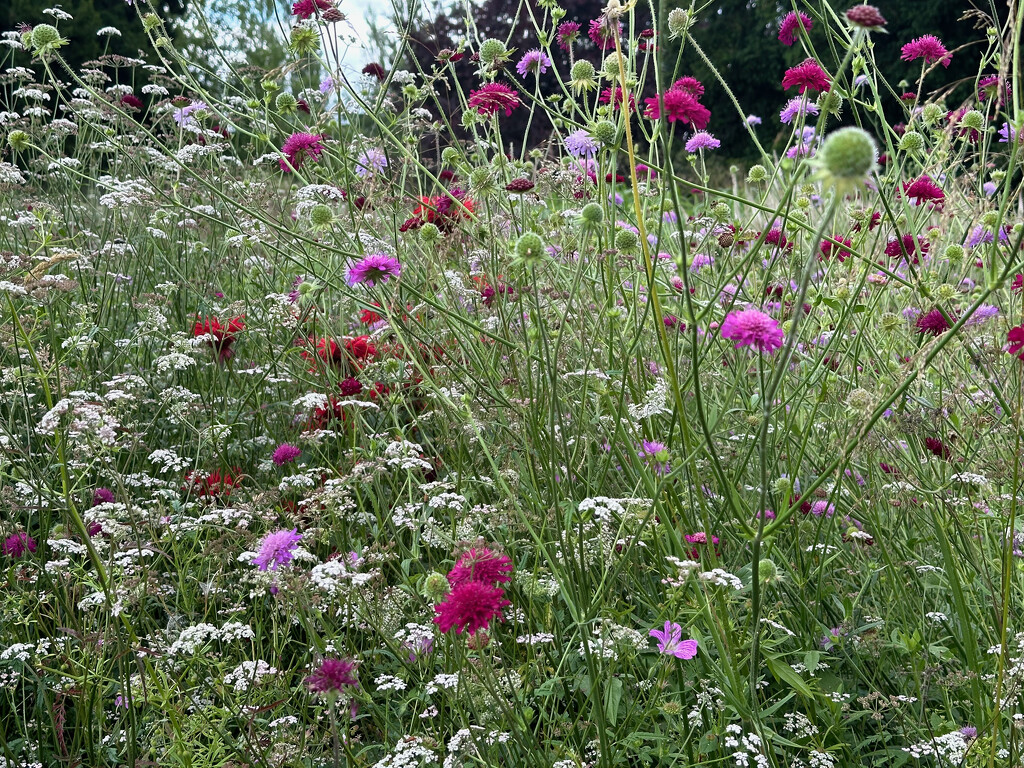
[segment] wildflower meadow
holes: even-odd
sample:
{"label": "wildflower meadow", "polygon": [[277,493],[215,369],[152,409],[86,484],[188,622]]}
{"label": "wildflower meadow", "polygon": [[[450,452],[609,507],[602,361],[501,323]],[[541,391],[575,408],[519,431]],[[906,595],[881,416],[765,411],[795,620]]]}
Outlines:
{"label": "wildflower meadow", "polygon": [[[359,8],[344,0],[280,2],[271,36],[248,39],[231,15],[197,2],[187,28],[167,3],[117,0],[124,27],[91,28],[93,3],[66,3],[1,34],[0,66],[0,768],[329,768],[837,768],[852,766],[1011,768],[1024,764],[1024,80],[1021,9],[1015,0],[946,4],[967,42],[954,44],[929,30],[895,39],[914,3],[847,6],[837,0],[779,2],[750,33],[776,53],[762,60],[730,60],[708,43],[717,5],[615,0],[587,15],[579,2],[520,0],[515,37],[484,27],[468,2],[451,5],[450,46],[432,49],[415,27],[416,4],[389,9],[394,27],[371,59],[352,66],[341,45]],[[759,115],[745,105],[744,75],[769,77],[780,98]],[[115,52],[130,33],[139,51]]]}

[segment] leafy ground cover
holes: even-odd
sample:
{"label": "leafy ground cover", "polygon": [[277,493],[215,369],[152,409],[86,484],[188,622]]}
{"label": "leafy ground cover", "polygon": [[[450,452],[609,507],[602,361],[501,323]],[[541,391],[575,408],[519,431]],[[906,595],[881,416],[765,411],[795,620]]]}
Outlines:
{"label": "leafy ground cover", "polygon": [[[574,19],[551,0],[522,6],[534,16],[537,48],[523,51],[474,34],[424,72],[379,65],[346,76],[335,45],[340,12],[330,0],[300,0],[290,10],[290,67],[258,77],[229,67],[212,72],[181,56],[157,8],[138,3],[138,21],[152,43],[144,58],[105,57],[76,71],[62,66],[69,17],[4,34],[0,246],[0,766],[537,766],[1016,766],[1022,759],[1024,529],[1019,518],[1024,356],[1020,16],[978,34],[983,60],[975,81],[937,90],[928,83],[957,54],[932,35],[905,42],[903,72],[877,71],[871,40],[885,31],[884,9],[811,4],[779,13],[778,44],[804,47],[807,60],[777,74],[793,98],[772,115],[710,114],[701,97],[728,82],[699,82],[657,55],[668,38],[700,52],[700,8],[646,9],[657,25],[638,29],[633,5],[613,1],[599,19]],[[741,120],[761,161],[712,188],[706,163],[722,151],[714,125]],[[518,110],[551,126],[551,140],[535,148],[502,134],[502,119]],[[450,68],[462,56],[479,63],[474,82],[459,83]],[[443,88],[459,94],[458,114],[431,110]],[[826,28],[836,65],[806,32]],[[570,51],[571,69],[558,72],[552,47]]]}

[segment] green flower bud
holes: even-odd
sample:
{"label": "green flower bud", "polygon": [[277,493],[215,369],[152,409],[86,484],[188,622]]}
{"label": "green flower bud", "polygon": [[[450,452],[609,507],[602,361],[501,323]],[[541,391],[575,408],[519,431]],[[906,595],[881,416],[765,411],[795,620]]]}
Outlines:
{"label": "green flower bud", "polygon": [[617,249],[621,251],[628,252],[635,251],[639,243],[639,239],[636,233],[625,229],[621,229],[616,232],[614,244]]}
{"label": "green flower bud", "polygon": [[589,127],[589,134],[597,141],[603,145],[608,146],[614,145],[618,132],[616,124],[608,120],[601,120]]}
{"label": "green flower bud", "polygon": [[461,153],[453,147],[446,147],[441,154],[441,161],[444,166],[455,166],[461,161]]}
{"label": "green flower bud", "polygon": [[160,20],[158,16],[152,13],[148,13],[143,16],[142,20],[145,33],[151,32],[160,25]]}
{"label": "green flower bud", "polygon": [[943,118],[946,113],[938,104],[930,103],[925,105],[922,111],[922,118],[927,125],[933,125]]}
{"label": "green flower bud", "polygon": [[597,226],[603,222],[604,218],[604,212],[600,204],[592,202],[585,205],[581,212],[581,220],[584,225]]}
{"label": "green flower bud", "polygon": [[480,122],[480,118],[479,114],[476,110],[470,109],[462,112],[460,120],[460,123],[463,128],[470,128]]}
{"label": "green flower bud", "polygon": [[414,102],[419,100],[420,96],[420,90],[414,84],[408,83],[402,89],[403,98],[407,101]]}
{"label": "green flower bud", "polygon": [[728,220],[731,214],[731,210],[728,204],[723,201],[718,201],[711,206],[710,212],[713,217],[720,222]]}
{"label": "green flower bud", "polygon": [[944,257],[954,263],[958,262],[965,256],[965,250],[963,246],[959,244],[949,244],[944,251]]}
{"label": "green flower bud", "polygon": [[588,60],[578,60],[572,67],[570,71],[570,83],[573,88],[578,91],[585,91],[597,85],[595,79],[596,73],[594,67]]}
{"label": "green flower bud", "polygon": [[278,113],[283,115],[290,114],[296,111],[298,103],[294,96],[288,93],[282,93],[277,96],[275,103],[275,106]]}
{"label": "green flower bud", "polygon": [[21,130],[13,130],[8,135],[7,142],[10,147],[15,150],[26,150],[30,145],[30,135]]}
{"label": "green flower bud", "polygon": [[807,197],[802,196],[796,199],[796,204],[798,208],[805,210],[811,206],[811,200]]}
{"label": "green flower bud", "polygon": [[307,55],[316,52],[320,47],[320,36],[316,28],[311,24],[299,22],[291,31],[290,46],[293,51],[300,55]]}
{"label": "green flower bud", "polygon": [[334,220],[334,214],[330,207],[324,204],[317,204],[310,210],[310,219],[313,226],[318,229],[325,229],[330,227]]}
{"label": "green flower bud", "polygon": [[668,17],[668,26],[671,37],[680,37],[685,34],[690,22],[690,17],[687,10],[676,8],[669,12]]}
{"label": "green flower bud", "polygon": [[748,170],[747,181],[749,183],[761,183],[767,180],[768,176],[768,171],[763,165],[755,164]]}
{"label": "green flower bud", "polygon": [[543,240],[538,234],[531,232],[526,232],[519,237],[515,244],[515,252],[518,259],[525,263],[533,263],[541,259],[546,253]]}
{"label": "green flower bud", "polygon": [[825,114],[838,115],[841,111],[844,101],[842,96],[835,90],[830,90],[820,94],[817,100],[817,104],[820,110]]}
{"label": "green flower bud", "polygon": [[981,216],[981,221],[984,226],[988,228],[993,228],[999,223],[1000,215],[998,211],[987,211]]}
{"label": "green flower bud", "polygon": [[976,130],[983,130],[985,126],[985,119],[982,113],[977,110],[971,110],[964,114],[960,121],[960,125],[965,128]]}
{"label": "green flower bud", "polygon": [[281,90],[281,85],[273,80],[265,80],[261,82],[261,87],[265,92],[269,94],[274,93]]}
{"label": "green flower bud", "polygon": [[66,44],[67,41],[61,38],[60,34],[56,27],[48,24],[39,24],[32,29],[31,36],[31,45],[36,53],[47,52]]}
{"label": "green flower bud", "polygon": [[898,147],[900,151],[913,153],[921,151],[925,145],[924,137],[916,131],[910,130],[905,133],[901,138]]}
{"label": "green flower bud", "polygon": [[490,65],[503,59],[507,54],[507,49],[504,42],[495,38],[490,38],[483,41],[479,50],[479,57],[482,64]]}
{"label": "green flower bud", "polygon": [[865,130],[855,127],[846,127],[830,133],[826,138],[819,153],[816,164],[819,168],[822,178],[841,189],[853,189],[862,184],[870,172],[876,168],[877,149],[873,138]]}
{"label": "green flower bud", "polygon": [[427,244],[433,244],[439,239],[441,234],[439,228],[434,224],[429,222],[422,225],[419,230],[419,236],[422,241]]}
{"label": "green flower bud", "polygon": [[425,597],[436,603],[440,603],[446,597],[450,590],[450,586],[446,578],[443,574],[436,572],[432,572],[427,575],[422,584],[421,590],[421,594]]}
{"label": "green flower bud", "polygon": [[888,332],[895,331],[903,325],[903,322],[899,315],[887,312],[882,314],[880,318],[880,325],[882,329]]}
{"label": "green flower bud", "polygon": [[758,576],[761,583],[767,585],[777,583],[780,579],[780,574],[777,566],[772,560],[766,558],[758,561]]}
{"label": "green flower bud", "polygon": [[996,182],[997,184],[1003,181],[1006,175],[1005,171],[997,170],[992,172],[990,176],[992,181]]}
{"label": "green flower bud", "polygon": [[948,283],[942,283],[936,290],[936,295],[939,300],[946,302],[950,301],[959,295],[959,291],[956,286],[954,286]]}
{"label": "green flower bud", "polygon": [[793,485],[791,480],[787,477],[780,477],[773,481],[772,488],[774,494],[785,499],[789,497],[793,490]]}

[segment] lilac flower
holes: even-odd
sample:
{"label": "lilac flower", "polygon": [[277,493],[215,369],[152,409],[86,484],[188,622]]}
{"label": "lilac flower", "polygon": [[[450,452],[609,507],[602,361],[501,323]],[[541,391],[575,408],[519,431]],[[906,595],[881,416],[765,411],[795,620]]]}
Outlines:
{"label": "lilac flower", "polygon": [[181,127],[196,125],[196,119],[192,117],[193,113],[203,110],[207,110],[208,106],[203,101],[195,101],[174,111],[172,116],[176,123]]}
{"label": "lilac flower", "polygon": [[819,115],[819,109],[815,103],[807,101],[804,97],[794,97],[788,101],[784,108],[780,112],[780,119],[782,123],[787,124],[792,123],[794,119],[808,114],[815,115]]}
{"label": "lilac flower", "polygon": [[694,153],[699,150],[710,149],[716,149],[720,147],[720,141],[716,139],[713,135],[705,131],[698,131],[686,142],[685,146],[686,152]]}
{"label": "lilac flower", "polygon": [[329,76],[324,78],[321,82],[319,86],[319,90],[321,94],[326,94],[330,92],[334,87],[334,80]]}
{"label": "lilac flower", "polygon": [[667,460],[669,452],[667,446],[662,442],[644,440],[641,444],[638,453],[639,458],[648,460],[654,472],[658,474],[665,474],[669,472],[670,466]]}
{"label": "lilac flower", "polygon": [[1016,138],[1017,134],[1013,127],[1007,122],[1005,122],[998,132],[999,137],[1000,135],[999,143],[1009,143]]}
{"label": "lilac flower", "polygon": [[567,135],[565,139],[565,146],[567,151],[574,156],[584,158],[593,157],[599,148],[598,142],[590,136],[586,130],[581,128],[574,131]]}
{"label": "lilac flower", "polygon": [[702,253],[697,253],[692,258],[690,266],[690,270],[695,273],[697,273],[704,267],[713,266],[715,262],[714,257],[708,254]]}
{"label": "lilac flower", "polygon": [[551,60],[544,52],[538,49],[534,49],[525,53],[516,66],[517,71],[524,79],[528,73],[541,74],[545,73],[551,65]]}
{"label": "lilac flower", "polygon": [[658,651],[666,655],[670,655],[680,659],[692,659],[697,654],[698,642],[692,639],[682,640],[682,627],[678,624],[666,620],[663,630],[651,629],[649,635],[658,641]]}
{"label": "lilac flower", "polygon": [[373,288],[378,282],[384,284],[392,277],[397,278],[401,272],[401,264],[396,258],[382,253],[368,255],[350,267],[348,273],[347,282],[351,287],[361,283]]}
{"label": "lilac flower", "polygon": [[750,126],[756,126],[762,124],[762,120],[758,115],[751,114],[746,117],[745,122]]}
{"label": "lilac flower", "polygon": [[361,178],[365,178],[383,172],[388,165],[388,161],[384,152],[377,148],[369,148],[359,155],[356,161],[356,167],[355,172]]}
{"label": "lilac flower", "polygon": [[992,181],[989,181],[984,183],[982,187],[983,191],[986,196],[990,196],[994,195],[998,188],[996,183]]}
{"label": "lilac flower", "polygon": [[280,565],[286,565],[291,562],[294,556],[294,551],[302,537],[295,528],[291,530],[282,529],[265,536],[261,543],[259,551],[251,562],[261,571],[272,570],[276,571]]}
{"label": "lilac flower", "polygon": [[979,325],[998,316],[1000,312],[999,308],[993,305],[984,304],[977,309],[965,323],[966,326],[972,326]]}
{"label": "lilac flower", "polygon": [[787,157],[793,159],[805,155],[810,156],[814,154],[814,145],[816,142],[816,132],[814,128],[806,125],[802,130],[798,143],[787,151]]}

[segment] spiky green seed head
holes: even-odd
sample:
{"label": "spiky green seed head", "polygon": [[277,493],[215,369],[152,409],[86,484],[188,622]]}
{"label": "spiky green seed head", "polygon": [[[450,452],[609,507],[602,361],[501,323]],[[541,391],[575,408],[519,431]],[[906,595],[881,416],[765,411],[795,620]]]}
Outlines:
{"label": "spiky green seed head", "polygon": [[533,232],[526,232],[519,237],[515,244],[515,252],[517,259],[525,263],[534,263],[538,261],[546,255],[545,245],[543,239],[537,234]]}
{"label": "spiky green seed head", "polygon": [[581,220],[584,225],[597,226],[603,222],[604,218],[604,212],[600,204],[592,202],[584,206],[581,212]]}
{"label": "spiky green seed head", "polygon": [[505,58],[507,54],[507,48],[503,41],[494,38],[490,38],[483,41],[480,47],[479,56],[481,63],[488,65],[493,64]]}
{"label": "spiky green seed head", "polygon": [[917,131],[909,130],[901,138],[898,147],[900,151],[911,153],[915,153],[924,149],[925,143],[923,136]]}
{"label": "spiky green seed head", "polygon": [[761,183],[767,180],[769,174],[766,168],[760,164],[755,164],[748,170],[747,179],[747,183]]}

